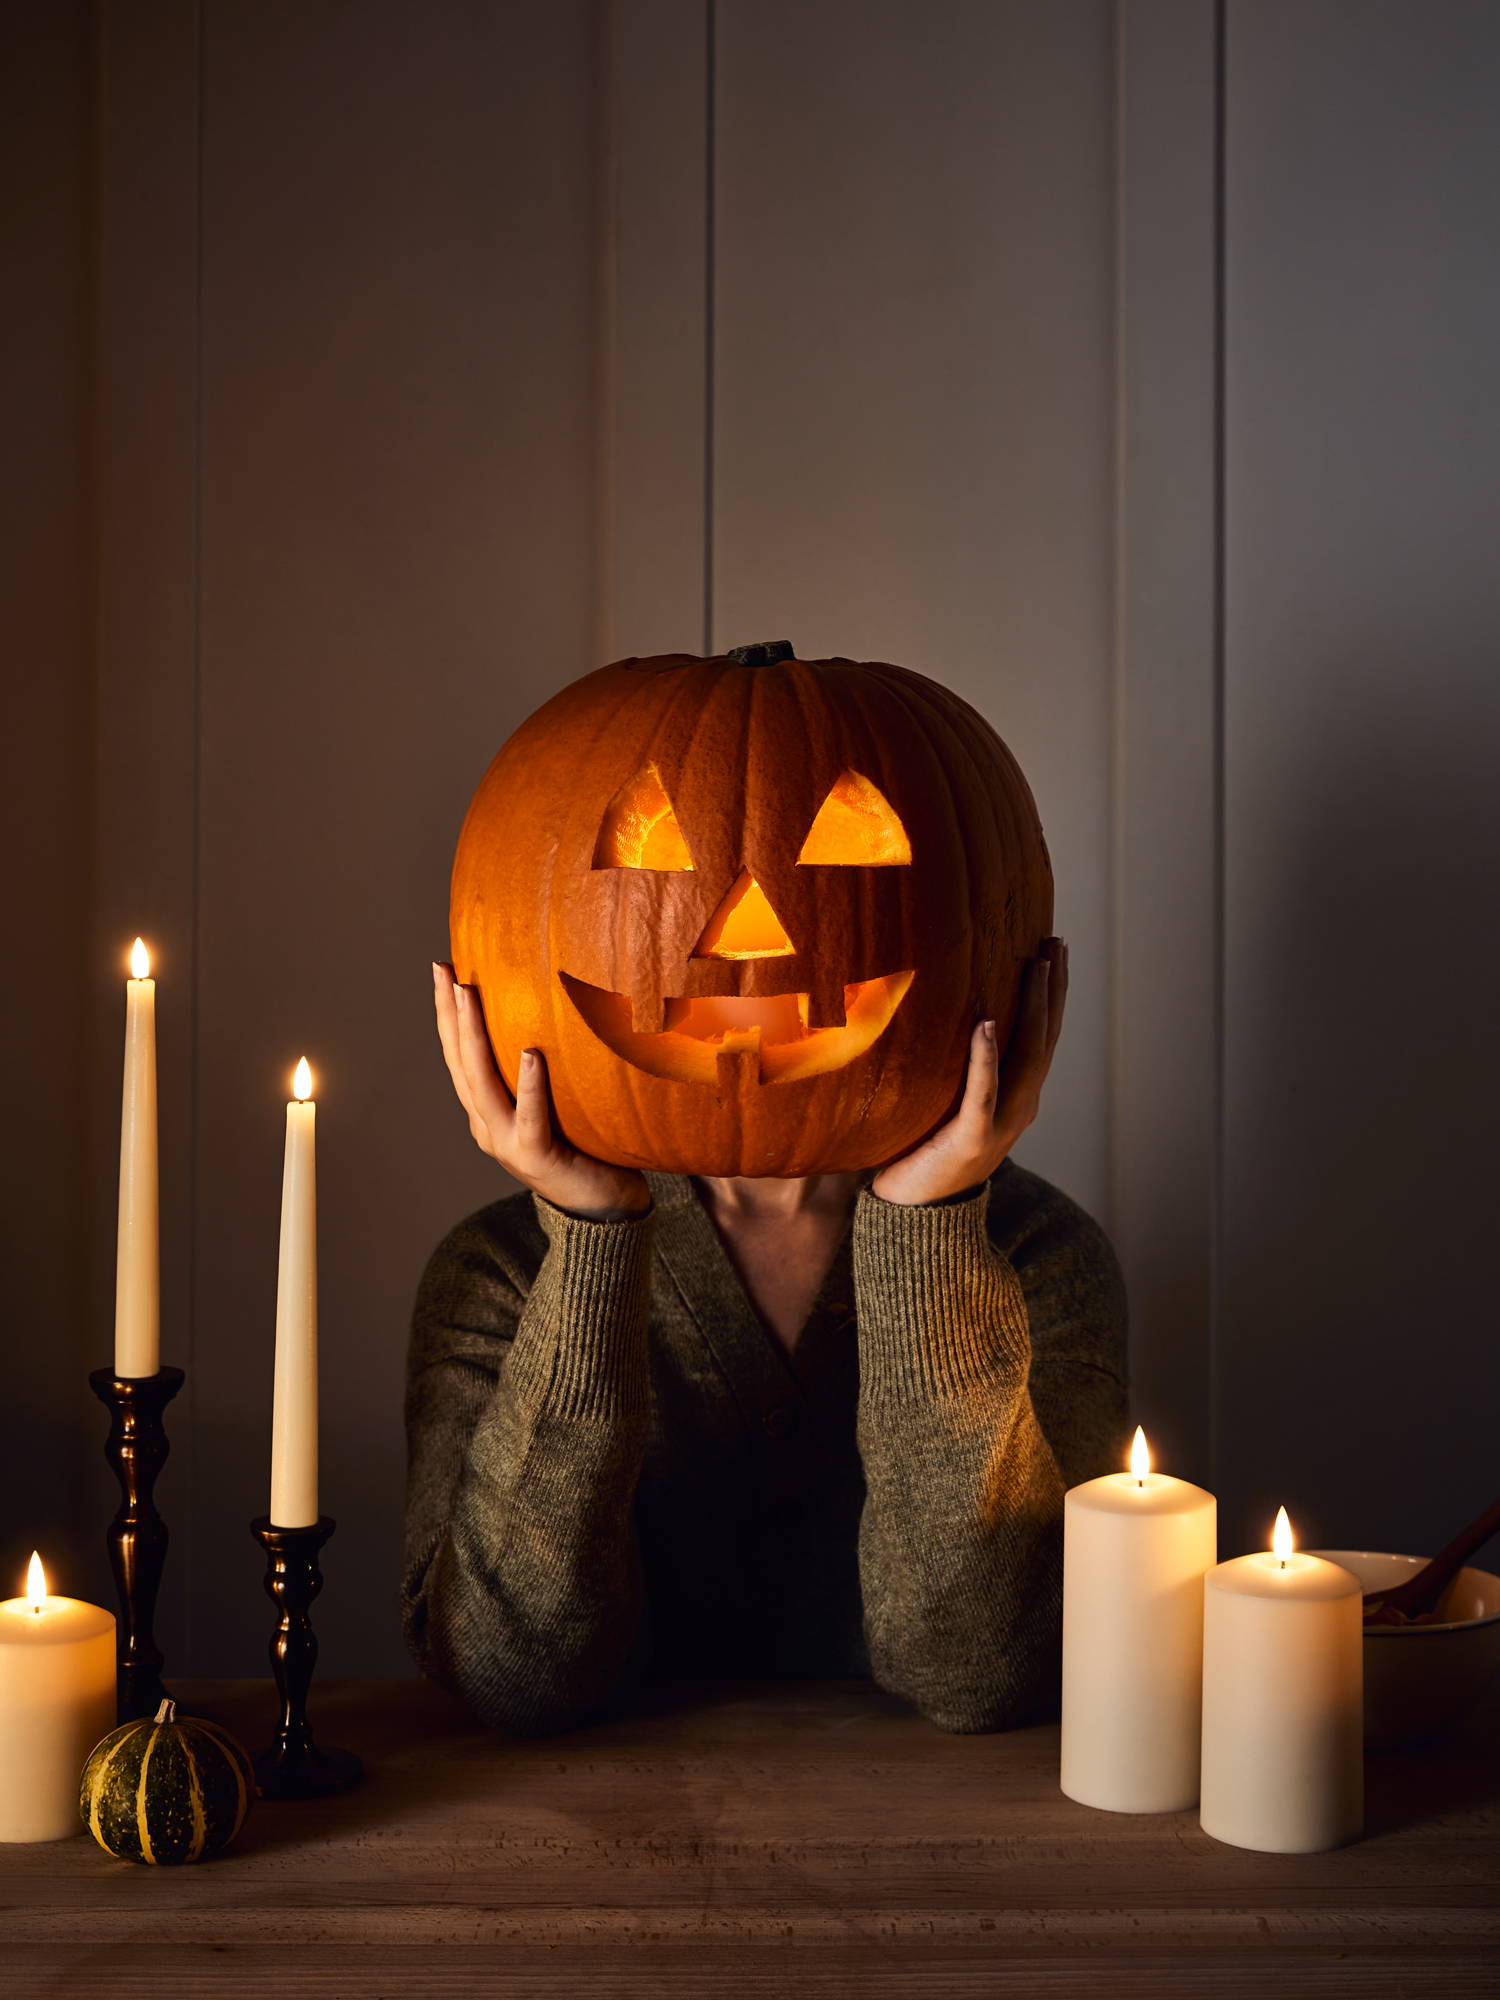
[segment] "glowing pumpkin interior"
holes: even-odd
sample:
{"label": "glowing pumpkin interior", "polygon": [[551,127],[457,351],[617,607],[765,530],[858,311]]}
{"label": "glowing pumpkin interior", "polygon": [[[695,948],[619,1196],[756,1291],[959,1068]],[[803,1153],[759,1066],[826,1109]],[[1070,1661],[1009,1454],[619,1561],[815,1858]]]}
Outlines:
{"label": "glowing pumpkin interior", "polygon": [[606,810],[595,852],[593,867],[628,867],[640,869],[692,870],[693,865],[686,843],[656,766],[649,763],[618,792]]}
{"label": "glowing pumpkin interior", "polygon": [[[810,1031],[807,992],[666,998],[663,1029],[636,1030],[629,999],[561,972],[558,977],[587,1025],[618,1057],[655,1076],[714,1085],[721,1059],[756,1058],[760,1083],[792,1081],[842,1067],[864,1053],[884,1032],[910,986],[914,971],[907,969],[844,985],[845,1022]],[[823,799],[797,857],[799,866],[909,866],[912,848],[900,818],[879,789],[864,775],[846,768]],[[595,848],[594,867],[689,871],[695,866],[658,769],[650,763],[623,786],[606,809]],[[692,956],[745,962],[794,955],[797,949],[766,894],[749,869],[742,870],[706,924]]]}

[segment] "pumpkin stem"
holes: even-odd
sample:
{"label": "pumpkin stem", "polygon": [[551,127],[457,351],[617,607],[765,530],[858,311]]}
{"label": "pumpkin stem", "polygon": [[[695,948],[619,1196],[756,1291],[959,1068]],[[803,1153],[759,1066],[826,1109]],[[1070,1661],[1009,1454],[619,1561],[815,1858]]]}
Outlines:
{"label": "pumpkin stem", "polygon": [[767,642],[760,642],[730,649],[724,657],[741,665],[757,667],[795,659],[795,650],[789,641],[778,640]]}
{"label": "pumpkin stem", "polygon": [[175,1701],[169,1698],[162,1700],[154,1719],[156,1724],[173,1723],[175,1716]]}

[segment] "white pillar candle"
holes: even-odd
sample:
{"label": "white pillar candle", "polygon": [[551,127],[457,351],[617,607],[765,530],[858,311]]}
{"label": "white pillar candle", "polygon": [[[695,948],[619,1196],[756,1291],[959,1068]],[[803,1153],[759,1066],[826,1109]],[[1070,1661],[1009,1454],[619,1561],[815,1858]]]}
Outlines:
{"label": "white pillar candle", "polygon": [[1203,1574],[1216,1561],[1216,1499],[1194,1484],[1151,1471],[1143,1432],[1136,1429],[1131,1471],[1101,1476],[1065,1494],[1061,1786],[1066,1795],[1085,1805],[1121,1812],[1168,1812],[1190,1807],[1199,1795]]}
{"label": "white pillar candle", "polygon": [[311,1526],[318,1521],[318,1433],[315,1108],[309,1065],[304,1057],[296,1067],[293,1101],[287,1104],[276,1325],[270,1520],[281,1527]]}
{"label": "white pillar candle", "polygon": [[150,1377],[159,1370],[159,1247],[155,981],[149,977],[149,954],[139,937],[131,950],[131,976],[127,982],[121,1129],[115,1319],[115,1374],[127,1378]]}
{"label": "white pillar candle", "polygon": [[71,1598],[48,1595],[41,1559],[33,1553],[27,1580],[27,1595],[0,1602],[0,1842],[51,1841],[82,1831],[79,1803],[81,1772],[93,1746],[116,1725],[116,1621],[108,1610]]}
{"label": "white pillar candle", "polygon": [[1201,1820],[1204,1831],[1223,1842],[1264,1852],[1305,1853],[1326,1850],[1358,1837],[1363,1825],[1363,1615],[1361,1583],[1352,1574],[1325,1560],[1295,1553],[1284,1507],[1278,1515],[1273,1551],[1247,1555],[1212,1569],[1205,1579],[1205,1638]]}

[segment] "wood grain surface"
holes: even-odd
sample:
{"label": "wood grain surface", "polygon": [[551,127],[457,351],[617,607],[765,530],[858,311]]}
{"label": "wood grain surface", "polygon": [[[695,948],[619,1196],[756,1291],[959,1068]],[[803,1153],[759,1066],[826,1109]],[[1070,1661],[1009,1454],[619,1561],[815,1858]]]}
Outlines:
{"label": "wood grain surface", "polygon": [[[257,1804],[237,1844],[216,1861],[157,1870],[113,1861],[86,1836],[52,1844],[0,1847],[0,1990],[8,1996],[304,1996],[315,2000],[404,2000],[451,1995],[646,1996],[1099,1995],[1100,1999],[1343,1996],[1500,1996],[1500,1705],[1444,1747],[1370,1760],[1368,1837],[1330,1855],[1275,1858],[1214,1843],[1190,1814],[1129,1817],[1079,1808],[1057,1790],[1057,1729],[948,1737],[864,1682],[682,1685],[656,1689],[639,1713],[540,1741],[495,1738],[439,1690],[415,1681],[333,1681],[314,1690],[319,1736],[367,1758],[364,1786],[330,1802]],[[272,1720],[268,1682],[180,1682],[178,1695],[260,1748]]]}

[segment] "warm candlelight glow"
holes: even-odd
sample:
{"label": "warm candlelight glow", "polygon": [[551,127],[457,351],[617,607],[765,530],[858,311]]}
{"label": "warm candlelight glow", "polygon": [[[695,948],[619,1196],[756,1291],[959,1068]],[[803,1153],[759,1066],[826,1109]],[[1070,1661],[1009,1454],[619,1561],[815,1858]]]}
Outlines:
{"label": "warm candlelight glow", "polygon": [[1130,1474],[1139,1484],[1143,1485],[1151,1469],[1150,1454],[1143,1428],[1137,1425],[1131,1445],[1129,1466]]}
{"label": "warm candlelight glow", "polygon": [[1293,1539],[1291,1525],[1286,1510],[1283,1505],[1278,1511],[1273,1531],[1272,1544],[1273,1553],[1284,1567],[1293,1551]]}
{"label": "warm candlelight glow", "polygon": [[26,1594],[32,1610],[39,1613],[48,1594],[46,1575],[38,1552],[32,1551],[27,1573]]}
{"label": "warm candlelight glow", "polygon": [[143,939],[138,936],[134,941],[130,956],[131,977],[137,980],[144,980],[150,976],[150,960],[148,951]]}
{"label": "warm candlelight glow", "polygon": [[304,1056],[299,1061],[295,1070],[293,1084],[293,1096],[299,1102],[307,1101],[312,1095],[312,1075],[308,1061]]}

